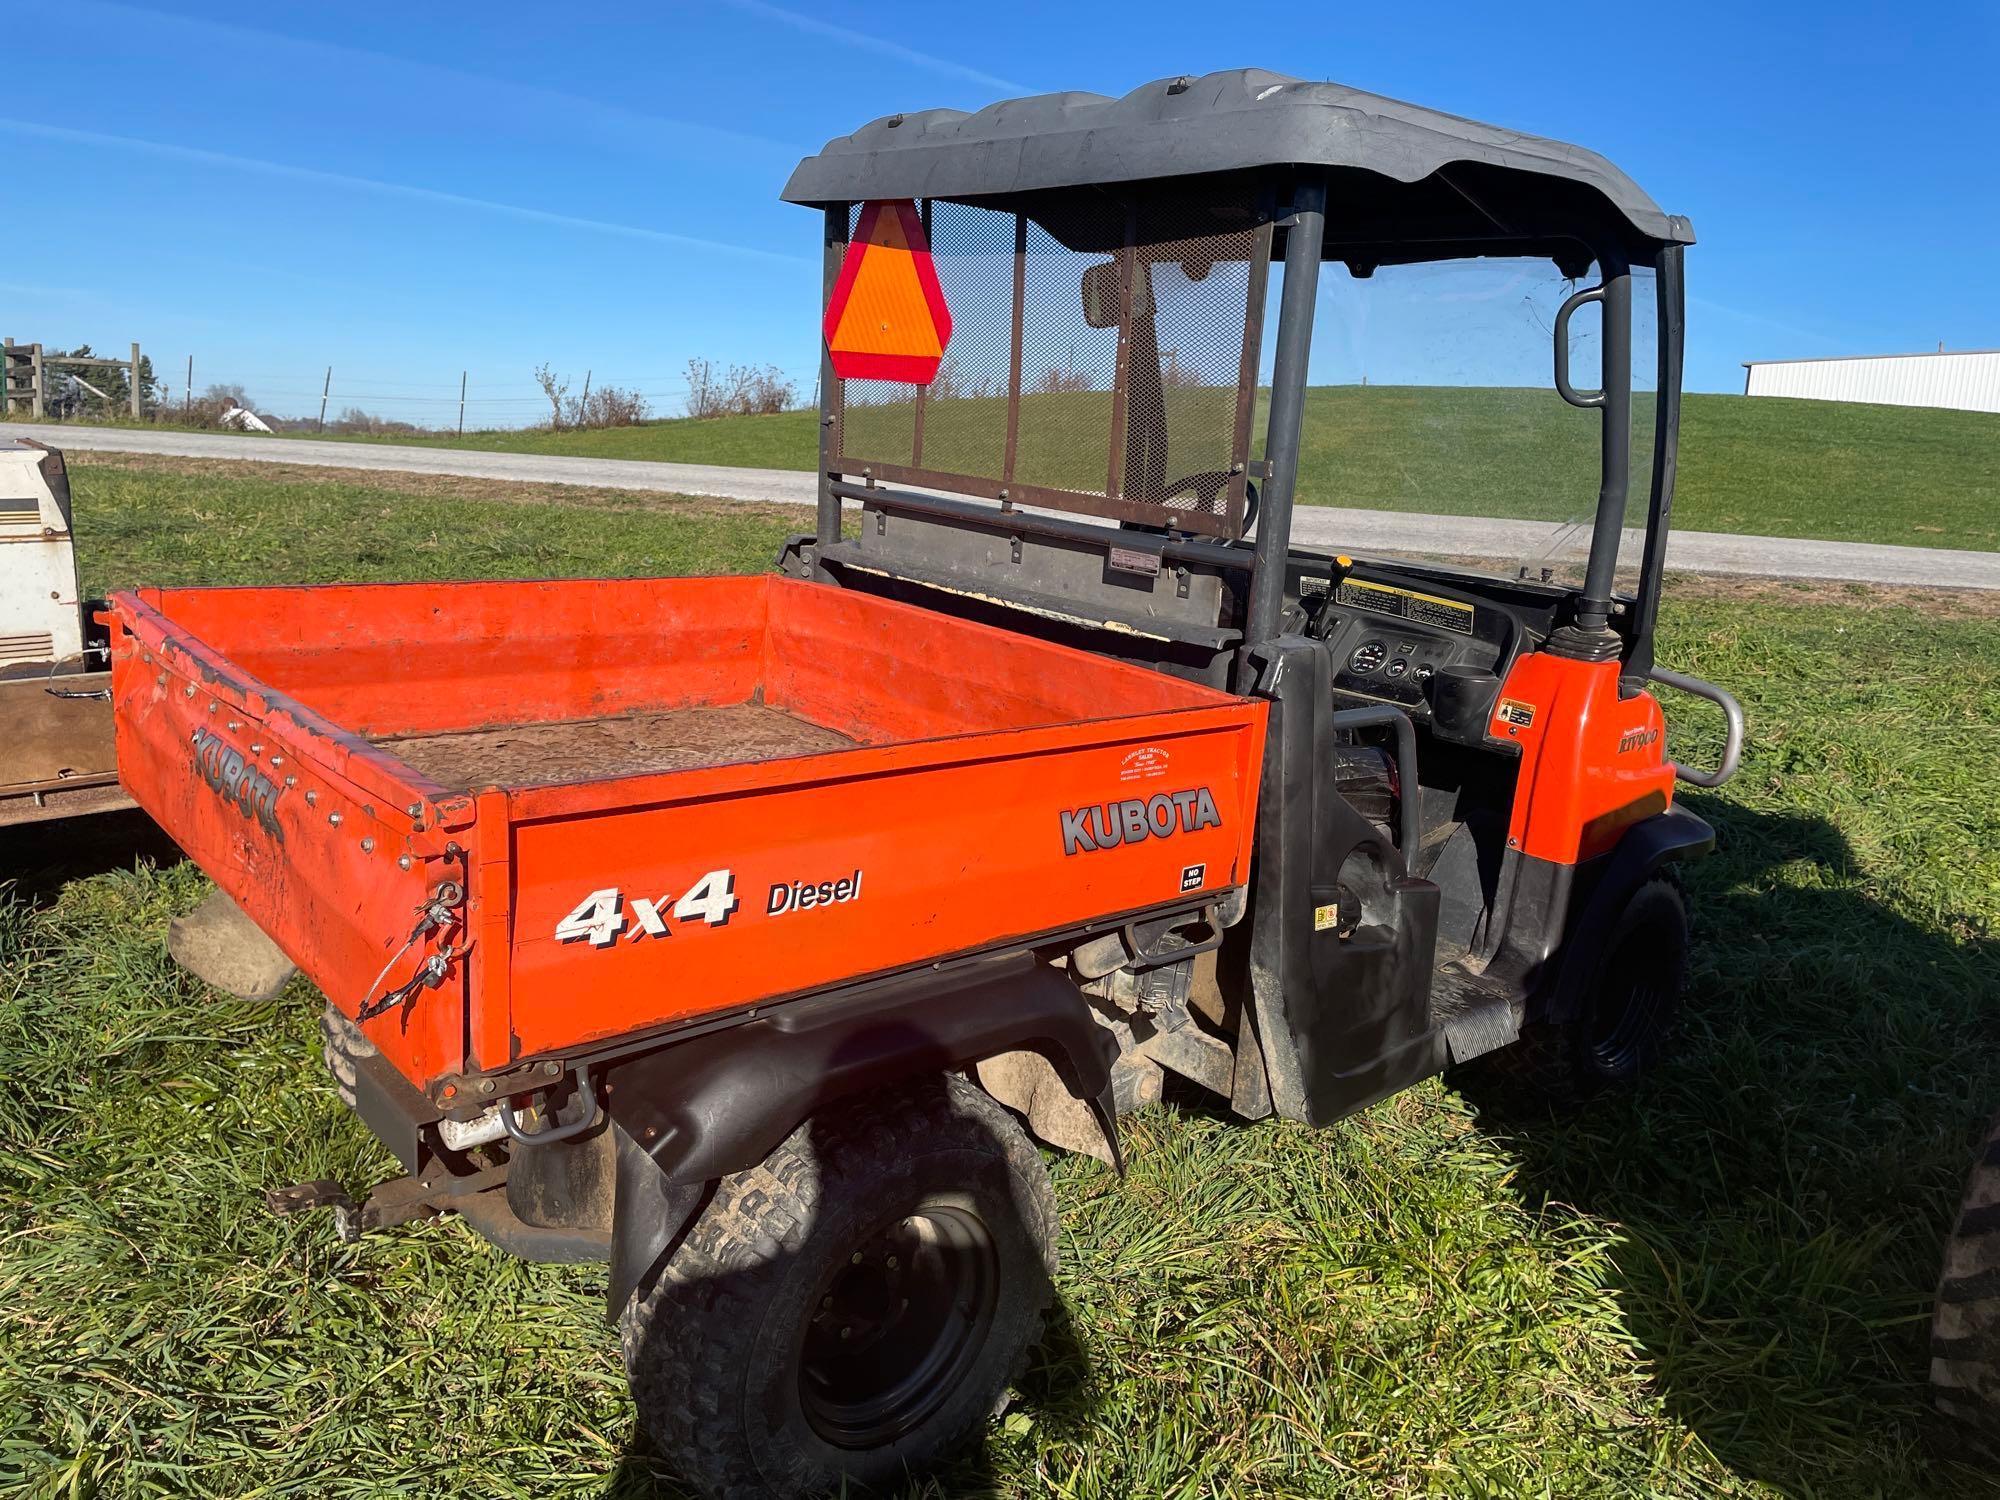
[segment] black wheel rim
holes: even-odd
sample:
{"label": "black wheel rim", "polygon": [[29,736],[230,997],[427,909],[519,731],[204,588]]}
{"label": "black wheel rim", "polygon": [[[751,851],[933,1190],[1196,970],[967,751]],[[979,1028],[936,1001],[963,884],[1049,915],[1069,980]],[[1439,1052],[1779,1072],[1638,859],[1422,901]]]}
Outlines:
{"label": "black wheel rim", "polygon": [[1623,1074],[1642,1064],[1655,1043],[1681,983],[1685,956],[1684,930],[1671,912],[1651,913],[1627,930],[1606,957],[1596,1003],[1591,1013],[1588,1042],[1593,1063],[1606,1074]]}
{"label": "black wheel rim", "polygon": [[803,1412],[811,1428],[829,1444],[848,1449],[876,1448],[899,1440],[937,1413],[978,1358],[993,1324],[999,1289],[998,1252],[987,1224],[968,1207],[932,1205],[896,1221],[856,1248],[820,1289],[801,1351],[799,1387]]}

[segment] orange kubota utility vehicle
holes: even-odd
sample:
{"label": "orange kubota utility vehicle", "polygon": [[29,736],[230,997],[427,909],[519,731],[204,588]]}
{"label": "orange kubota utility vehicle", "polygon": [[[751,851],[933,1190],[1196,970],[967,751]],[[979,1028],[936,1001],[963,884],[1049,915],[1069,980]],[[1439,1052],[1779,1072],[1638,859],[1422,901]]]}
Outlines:
{"label": "orange kubota utility vehicle", "polygon": [[[985,1422],[1038,1329],[1056,1259],[1055,1203],[1029,1135],[1117,1162],[1117,1115],[1158,1099],[1169,1072],[1253,1118],[1327,1123],[1453,1065],[1510,1048],[1571,1090],[1625,1080],[1658,1050],[1684,969],[1689,924],[1671,866],[1711,845],[1710,829],[1673,803],[1676,779],[1712,786],[1734,769],[1742,721],[1725,693],[1652,662],[1675,464],[1687,226],[1592,153],[1327,85],[1248,70],[1156,82],[1117,100],[1073,93],[879,119],[800,164],[783,196],[822,211],[828,308],[817,525],[763,578],[128,591],[110,605],[120,773],[132,793],[326,994],[328,1058],[354,1106],[411,1173],[354,1201],[326,1182],[275,1193],[284,1209],[332,1203],[349,1234],[448,1209],[525,1257],[604,1260],[642,1423],[708,1493],[791,1494],[895,1478]],[[1561,288],[1533,356],[1591,433],[1567,447],[1533,392],[1500,390],[1482,448],[1446,455],[1479,486],[1509,442],[1532,448],[1538,474],[1502,527],[1565,513],[1562,454],[1586,451],[1595,498],[1579,577],[1548,561],[1494,576],[1436,518],[1408,517],[1418,562],[1292,546],[1306,408],[1338,428],[1346,395],[1306,386],[1318,304],[1336,332],[1368,283],[1480,264]],[[1730,722],[1718,771],[1669,762],[1650,679],[1715,700]],[[1653,389],[1634,399],[1634,284],[1650,288]],[[1506,297],[1435,296],[1482,349]],[[1571,383],[1571,318],[1595,308],[1597,386]],[[1643,515],[1636,568],[1620,569],[1629,490]],[[1425,422],[1396,463],[1420,473]]]}

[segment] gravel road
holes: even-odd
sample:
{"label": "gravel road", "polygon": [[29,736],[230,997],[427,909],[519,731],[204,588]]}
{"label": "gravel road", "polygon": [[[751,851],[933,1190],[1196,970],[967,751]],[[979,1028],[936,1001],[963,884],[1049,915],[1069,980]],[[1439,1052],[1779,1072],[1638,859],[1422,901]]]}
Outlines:
{"label": "gravel road", "polygon": [[[109,451],[396,471],[679,493],[741,500],[811,505],[814,499],[814,476],[807,472],[440,448],[8,422],[0,432],[76,451]],[[2000,589],[2000,553],[1675,530],[1668,551],[1669,567],[1690,572],[1954,588]],[[1548,545],[1550,527],[1538,523],[1303,505],[1295,511],[1294,540],[1301,545],[1359,553],[1402,551],[1450,555],[1532,557]],[[1640,534],[1627,532],[1628,553],[1636,560]]]}

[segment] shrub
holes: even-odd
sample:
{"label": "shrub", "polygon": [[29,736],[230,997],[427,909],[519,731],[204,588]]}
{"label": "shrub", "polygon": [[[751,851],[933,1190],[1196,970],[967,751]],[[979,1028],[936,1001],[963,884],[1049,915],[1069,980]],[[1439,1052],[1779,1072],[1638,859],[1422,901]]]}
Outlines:
{"label": "shrub", "polygon": [[650,409],[646,398],[637,392],[613,386],[591,388],[584,397],[572,398],[565,404],[562,425],[585,428],[605,428],[637,425],[649,419]]}
{"label": "shrub", "polygon": [[687,364],[686,415],[697,418],[778,413],[799,406],[798,387],[775,366],[760,367],[731,365],[720,371],[708,359],[690,359]]}
{"label": "shrub", "polygon": [[1052,365],[1043,370],[1028,389],[1034,394],[1055,394],[1093,390],[1093,378],[1088,371],[1069,366],[1056,366]]}

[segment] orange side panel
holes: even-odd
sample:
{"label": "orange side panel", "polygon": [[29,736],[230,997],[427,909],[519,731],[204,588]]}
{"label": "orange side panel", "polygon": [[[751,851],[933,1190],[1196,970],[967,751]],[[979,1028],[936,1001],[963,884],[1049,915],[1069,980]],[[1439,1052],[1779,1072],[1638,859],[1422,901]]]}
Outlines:
{"label": "orange side panel", "polygon": [[[478,842],[478,863],[471,880],[467,930],[476,935],[470,961],[468,1036],[471,1057],[507,1058],[511,1048],[509,1037],[513,879],[510,837],[494,836]],[[477,823],[480,828],[498,830],[507,828],[507,793],[498,789],[486,789],[477,796]]]}
{"label": "orange side panel", "polygon": [[1664,759],[1663,713],[1650,693],[1619,697],[1619,662],[1587,663],[1543,653],[1522,656],[1506,679],[1488,732],[1496,741],[1519,743],[1521,760],[1510,825],[1510,846],[1541,859],[1568,864],[1609,851],[1630,824],[1670,806],[1674,785],[1674,767]]}
{"label": "orange side panel", "polygon": [[[634,781],[610,797],[587,785],[513,793],[515,893],[511,1029],[524,1056],[1038,934],[1224,892],[1248,879],[1263,734],[1262,706],[1233,706],[867,750]],[[676,915],[679,902],[707,897],[708,912]],[[481,1066],[510,1060],[487,1055],[480,1028]]]}
{"label": "orange side panel", "polygon": [[1224,701],[1218,695],[1175,678],[1014,633],[839,589],[775,579],[768,604],[771,643],[765,681],[765,700],[866,743],[933,738],[976,731],[1025,728],[1185,707],[1192,702]]}

